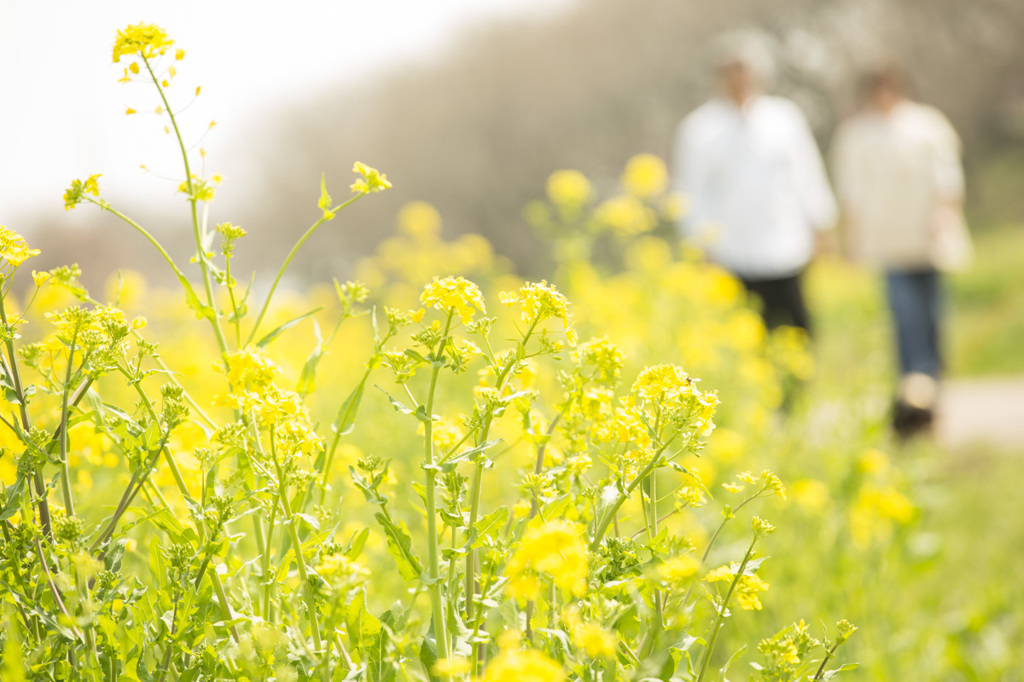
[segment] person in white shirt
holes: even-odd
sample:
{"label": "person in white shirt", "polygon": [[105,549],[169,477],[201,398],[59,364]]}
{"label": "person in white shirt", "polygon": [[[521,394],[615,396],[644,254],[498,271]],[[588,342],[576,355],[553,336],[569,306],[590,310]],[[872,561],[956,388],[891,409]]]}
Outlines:
{"label": "person in white shirt", "polygon": [[833,227],[837,211],[819,151],[803,112],[791,100],[762,94],[761,85],[770,69],[770,54],[755,41],[735,38],[720,41],[716,63],[719,94],[686,116],[678,128],[674,153],[674,188],[687,198],[689,210],[678,225],[683,236],[704,246],[710,258],[736,275],[763,303],[762,313],[768,328],[784,324],[809,329],[810,324],[799,278],[815,254],[819,231]]}
{"label": "person in white shirt", "polygon": [[863,82],[863,107],[840,125],[833,146],[833,169],[843,216],[843,229],[847,251],[852,259],[885,270],[887,296],[894,323],[901,377],[892,425],[902,438],[931,426],[941,370],[941,271],[966,265],[972,251],[961,208],[964,187],[959,138],[946,117],[936,109],[907,99],[902,73],[891,64],[868,73]]}

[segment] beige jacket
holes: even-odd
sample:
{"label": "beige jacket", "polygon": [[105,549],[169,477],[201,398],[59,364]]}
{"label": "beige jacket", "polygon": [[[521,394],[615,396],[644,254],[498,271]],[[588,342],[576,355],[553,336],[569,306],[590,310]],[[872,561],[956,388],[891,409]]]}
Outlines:
{"label": "beige jacket", "polygon": [[934,267],[947,270],[964,267],[970,261],[972,250],[961,207],[964,187],[959,138],[947,119],[935,108],[905,100],[887,114],[866,110],[852,116],[841,124],[836,134],[832,154],[835,188],[844,216],[845,240],[851,259],[892,268]]}

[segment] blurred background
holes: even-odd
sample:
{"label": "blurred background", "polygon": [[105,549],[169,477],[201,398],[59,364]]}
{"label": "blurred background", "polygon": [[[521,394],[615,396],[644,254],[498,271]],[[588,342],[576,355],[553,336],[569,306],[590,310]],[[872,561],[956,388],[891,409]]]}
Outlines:
{"label": "blurred background", "polygon": [[705,59],[708,41],[725,28],[755,27],[770,38],[778,66],[774,90],[802,104],[825,150],[838,120],[850,109],[856,71],[883,56],[906,64],[914,96],[945,111],[963,137],[968,175],[970,225],[977,231],[1024,222],[1024,42],[1024,4],[1016,0],[789,0],[781,3],[581,0],[393,0],[370,3],[311,1],[284,6],[235,2],[108,2],[98,6],[6,2],[0,5],[0,86],[5,101],[0,113],[0,220],[46,244],[44,265],[88,260],[87,284],[128,261],[155,264],[143,242],[96,211],[63,212],[60,197],[71,179],[101,172],[104,196],[141,220],[187,255],[190,233],[181,195],[172,194],[182,176],[161,119],[150,113],[125,118],[125,108],[153,111],[148,88],[117,83],[122,67],[109,61],[115,28],[141,20],[160,23],[187,53],[170,93],[182,107],[192,100],[193,83],[204,89],[182,116],[186,139],[207,149],[206,172],[224,176],[210,221],[231,220],[260,235],[262,246],[245,266],[275,268],[282,253],[315,217],[320,173],[337,197],[346,192],[353,159],[381,168],[394,182],[395,190],[357,205],[301,255],[301,271],[314,279],[349,274],[355,261],[391,232],[398,207],[422,198],[439,207],[447,235],[483,233],[527,275],[545,272],[549,262],[520,216],[524,205],[542,194],[545,177],[558,168],[579,168],[600,187],[614,185],[625,160],[641,151],[667,158],[675,125],[710,92]]}
{"label": "blurred background", "polygon": [[[1024,51],[1024,3],[1020,0],[630,0],[394,0],[281,3],[117,0],[101,3],[32,3],[0,0],[0,220],[44,252],[28,266],[39,270],[74,261],[85,265],[84,283],[98,293],[118,267],[141,271],[153,284],[169,283],[171,273],[137,233],[91,206],[65,213],[61,195],[72,179],[100,173],[104,197],[152,229],[183,264],[194,248],[175,147],[147,87],[117,83],[124,67],[110,62],[116,28],[141,21],[160,23],[187,53],[169,90],[188,142],[206,151],[204,173],[224,176],[208,219],[244,226],[250,233],[234,267],[275,271],[287,249],[320,214],[317,203],[321,173],[335,199],[347,196],[355,159],[387,172],[395,189],[364,199],[316,234],[291,271],[291,286],[354,276],[357,263],[395,233],[395,215],[408,201],[429,200],[443,215],[443,240],[482,233],[523,277],[552,277],[552,255],[523,218],[523,207],[544,195],[547,176],[558,169],[579,168],[602,197],[617,193],[624,163],[639,152],[667,159],[677,122],[710,94],[707,48],[717,33],[739,27],[755,28],[769,40],[778,67],[773,90],[799,102],[826,152],[837,123],[853,107],[855,74],[885,57],[905,64],[913,97],[945,111],[963,139],[967,181],[967,214],[977,248],[975,265],[950,279],[950,377],[943,399],[939,438],[902,451],[890,438],[886,419],[893,383],[892,351],[879,278],[829,255],[811,269],[806,286],[818,332],[815,351],[820,369],[805,411],[779,428],[766,416],[763,441],[750,424],[738,421],[731,436],[747,434],[751,468],[769,464],[794,485],[794,501],[780,541],[793,556],[816,558],[777,576],[783,596],[749,628],[761,635],[795,613],[849,617],[864,629],[852,656],[866,665],[859,679],[1022,680],[1018,644],[1024,640],[1024,564],[1020,482],[1024,475]],[[616,333],[645,335],[655,349],[722,340],[680,313],[671,322],[692,334],[673,338],[660,316],[639,305],[626,305]],[[859,549],[838,528],[866,507],[896,529]],[[632,290],[611,278],[597,288],[592,317],[612,328],[615,296]],[[406,245],[442,275],[453,247],[429,251],[407,237]],[[708,386],[723,387],[723,404],[740,404],[744,391],[709,377]],[[822,500],[799,493],[802,477],[822,479]],[[891,484],[913,501],[913,513],[882,494]],[[154,288],[138,302],[141,311],[164,296]],[[288,347],[300,367],[307,348],[297,342]],[[176,350],[191,356],[195,346],[182,342]],[[884,475],[877,491],[861,485]],[[573,297],[584,320],[587,303]],[[647,290],[672,297],[666,286]]]}

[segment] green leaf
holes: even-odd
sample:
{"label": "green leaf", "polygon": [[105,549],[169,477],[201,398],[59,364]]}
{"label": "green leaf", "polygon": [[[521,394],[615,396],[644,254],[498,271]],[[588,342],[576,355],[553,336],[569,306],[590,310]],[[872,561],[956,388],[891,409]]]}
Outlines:
{"label": "green leaf", "polygon": [[830,680],[839,674],[848,671],[856,669],[860,665],[857,663],[847,663],[836,669],[824,672],[821,679],[826,681]]}
{"label": "green leaf", "polygon": [[387,550],[395,560],[399,573],[404,580],[409,581],[420,578],[423,570],[422,564],[413,551],[411,539],[406,529],[395,522],[385,513],[377,512],[374,517],[385,532],[387,543]]}
{"label": "green leaf", "polygon": [[211,320],[215,319],[215,311],[210,306],[205,304],[200,300],[191,284],[184,275],[178,274],[179,281],[185,291],[187,305],[194,311],[198,317]]}
{"label": "green leaf", "polygon": [[258,341],[256,345],[259,347],[266,347],[272,341],[285,331],[307,318],[322,310],[323,306],[318,307],[303,314],[284,323],[270,332]]}
{"label": "green leaf", "polygon": [[345,435],[351,432],[354,428],[356,417],[361,401],[369,374],[365,373],[362,379],[345,400],[339,409],[338,415],[332,425],[332,430],[339,435]]}
{"label": "green leaf", "polygon": [[369,528],[362,528],[349,542],[345,549],[344,554],[348,559],[353,561],[357,559],[362,552],[369,535]]}
{"label": "green leaf", "polygon": [[296,387],[296,392],[303,397],[312,393],[315,389],[315,379],[318,365],[323,356],[324,350],[322,344],[318,343],[317,345],[306,359]]}
{"label": "green leaf", "polygon": [[474,547],[479,547],[482,543],[479,539],[486,537],[493,538],[506,522],[509,516],[509,512],[508,507],[502,506],[477,521],[474,527],[478,541],[474,542]]}
{"label": "green leaf", "polygon": [[350,640],[354,648],[363,649],[372,644],[377,635],[381,632],[382,627],[380,620],[370,614],[365,605],[366,601],[365,589],[360,589],[346,607],[345,614],[347,629]]}
{"label": "green leaf", "polygon": [[497,444],[503,441],[501,439],[494,439],[496,440],[487,441],[480,445],[456,454],[441,459],[437,464],[445,464],[468,460],[483,452]]}
{"label": "green leaf", "polygon": [[5,488],[6,500],[6,504],[0,514],[0,521],[4,521],[15,515],[20,510],[22,490],[24,489],[26,479],[21,470],[19,469],[15,482],[11,487]]}
{"label": "green leaf", "polygon": [[419,405],[414,409],[409,408],[389,394],[382,388],[378,384],[377,388],[385,393],[394,409],[401,414],[414,415],[420,422],[427,423],[431,420],[426,414],[425,406]]}

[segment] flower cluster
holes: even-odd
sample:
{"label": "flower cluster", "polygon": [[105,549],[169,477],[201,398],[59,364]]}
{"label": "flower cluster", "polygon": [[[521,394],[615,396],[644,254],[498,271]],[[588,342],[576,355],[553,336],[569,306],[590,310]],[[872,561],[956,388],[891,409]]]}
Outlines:
{"label": "flower cluster", "polygon": [[436,278],[426,286],[420,297],[420,301],[424,306],[431,307],[446,313],[454,311],[464,324],[469,324],[477,312],[486,312],[482,293],[477,285],[461,277]]}
{"label": "flower cluster", "polygon": [[168,49],[174,45],[174,41],[170,39],[164,29],[154,24],[140,23],[135,25],[130,25],[123,29],[118,29],[113,49],[113,62],[118,63],[122,56],[138,55],[146,60],[165,54]]}
{"label": "flower cluster", "polygon": [[0,225],[0,256],[8,266],[15,268],[19,267],[26,259],[36,256],[40,254],[40,250],[30,248],[22,236],[5,226]]}
{"label": "flower cluster", "polygon": [[361,175],[351,186],[351,190],[357,194],[364,194],[383,191],[392,188],[392,184],[383,173],[360,162],[355,162],[352,171]]}

